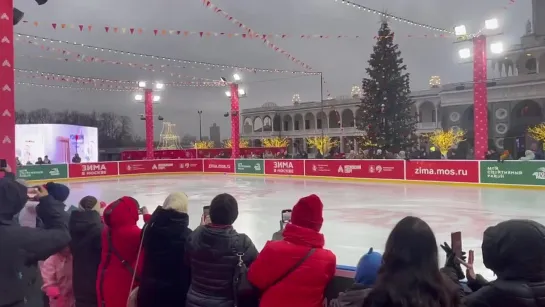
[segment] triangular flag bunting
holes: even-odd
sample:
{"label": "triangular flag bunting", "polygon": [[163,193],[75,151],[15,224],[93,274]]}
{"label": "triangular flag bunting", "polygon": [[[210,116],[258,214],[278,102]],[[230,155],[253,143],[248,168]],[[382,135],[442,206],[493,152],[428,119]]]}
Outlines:
{"label": "triangular flag bunting", "polygon": [[134,28],[130,28],[130,30],[129,28],[130,34],[134,34],[134,30],[136,30]]}
{"label": "triangular flag bunting", "polygon": [[81,31],[83,31],[83,27],[85,27],[83,25],[79,25],[80,32]]}
{"label": "triangular flag bunting", "polygon": [[153,30],[155,36],[156,34],[157,36],[158,30]]}
{"label": "triangular flag bunting", "polygon": [[110,28],[109,27],[105,27],[106,34],[107,33],[108,33]]}
{"label": "triangular flag bunting", "polygon": [[54,29],[58,28],[57,27],[57,24],[56,23],[52,23],[53,30]]}

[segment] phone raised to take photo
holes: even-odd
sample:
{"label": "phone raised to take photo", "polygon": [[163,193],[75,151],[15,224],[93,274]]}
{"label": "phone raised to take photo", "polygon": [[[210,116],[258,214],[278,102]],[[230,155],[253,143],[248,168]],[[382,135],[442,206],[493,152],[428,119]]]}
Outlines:
{"label": "phone raised to take photo", "polygon": [[27,190],[27,196],[28,200],[37,200],[38,196],[38,186],[34,186],[32,187],[28,187]]}
{"label": "phone raised to take photo", "polygon": [[290,222],[291,218],[292,210],[290,209],[285,209],[281,211],[281,219],[282,223],[286,223]]}
{"label": "phone raised to take photo", "polygon": [[462,255],[462,236],[461,232],[455,232],[451,233],[451,247],[457,258],[461,259]]}

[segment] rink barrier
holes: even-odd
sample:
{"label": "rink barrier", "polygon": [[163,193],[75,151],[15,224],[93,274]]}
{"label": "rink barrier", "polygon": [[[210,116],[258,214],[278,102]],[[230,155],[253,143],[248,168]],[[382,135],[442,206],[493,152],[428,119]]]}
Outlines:
{"label": "rink barrier", "polygon": [[108,177],[175,174],[228,174],[316,179],[359,180],[378,181],[468,185],[478,185],[520,188],[545,188],[545,161],[507,161],[503,162],[467,160],[378,160],[312,159],[303,160],[298,159],[163,159],[161,160],[143,160],[70,164],[20,166],[17,170],[17,176],[22,179],[41,182],[46,181],[59,181],[71,179],[87,180],[92,179],[103,179]]}

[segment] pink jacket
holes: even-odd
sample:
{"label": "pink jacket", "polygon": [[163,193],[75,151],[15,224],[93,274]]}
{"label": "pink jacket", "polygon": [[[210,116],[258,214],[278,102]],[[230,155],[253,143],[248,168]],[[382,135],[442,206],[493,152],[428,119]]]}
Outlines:
{"label": "pink jacket", "polygon": [[72,284],[72,255],[66,248],[65,250],[51,256],[41,265],[41,272],[43,280],[43,284],[42,289],[49,298],[50,303],[50,307],[75,307],[75,301]]}

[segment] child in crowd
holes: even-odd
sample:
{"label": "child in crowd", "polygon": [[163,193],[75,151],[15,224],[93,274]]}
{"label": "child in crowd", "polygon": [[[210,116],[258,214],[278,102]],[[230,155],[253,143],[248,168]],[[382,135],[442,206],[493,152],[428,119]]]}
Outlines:
{"label": "child in crowd", "polygon": [[41,271],[43,280],[43,284],[42,289],[49,299],[49,307],[75,307],[75,302],[72,284],[72,256],[69,248],[67,247],[58,253],[53,255],[46,260],[41,267]]}

